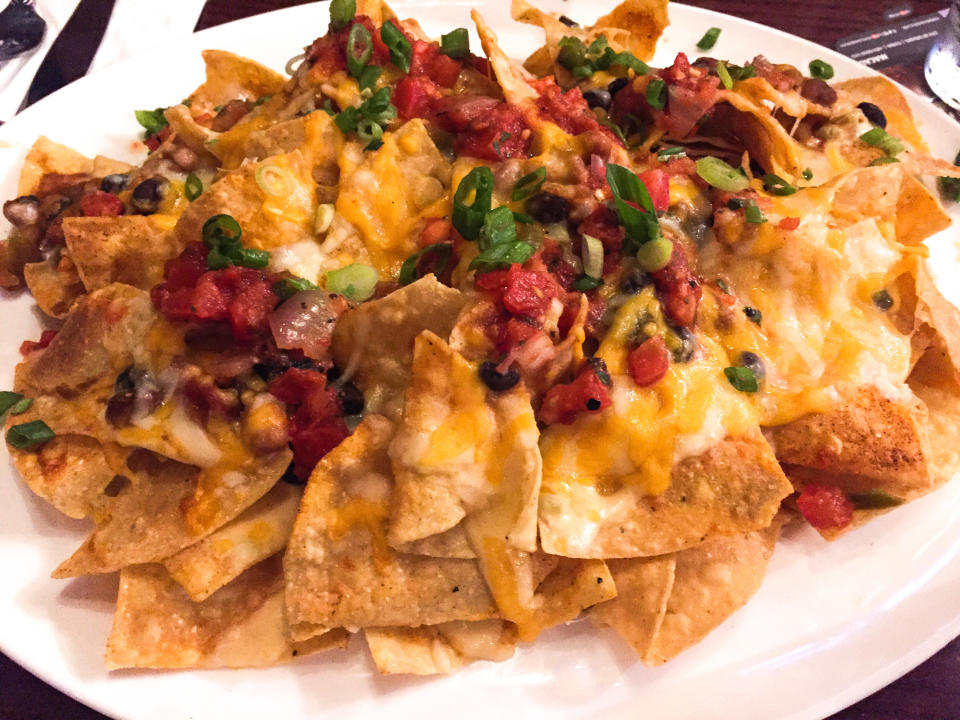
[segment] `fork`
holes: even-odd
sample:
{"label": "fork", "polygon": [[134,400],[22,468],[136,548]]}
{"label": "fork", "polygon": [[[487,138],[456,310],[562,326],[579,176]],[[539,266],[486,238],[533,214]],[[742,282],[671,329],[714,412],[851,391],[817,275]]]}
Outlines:
{"label": "fork", "polygon": [[45,33],[46,23],[37,13],[33,6],[33,0],[12,0],[0,13],[0,62],[7,61],[32,49],[39,45]]}

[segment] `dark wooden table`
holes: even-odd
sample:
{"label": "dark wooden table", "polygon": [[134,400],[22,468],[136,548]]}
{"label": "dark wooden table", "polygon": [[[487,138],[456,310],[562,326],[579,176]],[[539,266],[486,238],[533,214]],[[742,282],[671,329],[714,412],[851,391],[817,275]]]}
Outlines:
{"label": "dark wooden table", "polygon": [[[832,48],[840,38],[884,24],[884,10],[903,3],[877,3],[866,0],[683,0],[688,4],[720,11],[775,27]],[[829,720],[960,720],[960,637],[928,661],[882,690],[833,716]],[[0,654],[0,720],[105,720],[104,716],[84,707],[40,681]],[[278,8],[304,4],[305,0],[208,0],[197,25],[198,30]],[[911,62],[879,69],[916,90],[929,95],[923,80],[921,62]],[[943,0],[919,0],[911,4],[916,15],[932,12],[948,4]],[[817,688],[810,688],[811,695],[816,695]]]}

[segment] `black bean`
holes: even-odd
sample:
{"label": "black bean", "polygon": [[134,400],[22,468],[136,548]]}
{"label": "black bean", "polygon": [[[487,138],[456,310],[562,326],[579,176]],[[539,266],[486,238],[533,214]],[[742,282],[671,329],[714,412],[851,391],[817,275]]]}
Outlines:
{"label": "black bean", "polygon": [[157,212],[161,203],[169,188],[170,182],[162,176],[154,176],[140,183],[133,191],[131,198],[132,206],[141,214],[152,214]]}
{"label": "black bean", "polygon": [[615,79],[608,84],[607,91],[611,96],[611,97],[615,95],[629,84],[629,79],[620,77]]}
{"label": "black bean", "polygon": [[564,15],[560,15],[558,18],[559,21],[568,27],[579,27],[579,23]]}
{"label": "black bean", "polygon": [[105,192],[116,194],[123,190],[128,186],[130,179],[129,175],[125,173],[116,173],[105,176],[101,181],[99,189]]}
{"label": "black bean", "polygon": [[602,89],[592,89],[583,93],[583,97],[590,108],[602,108],[604,111],[609,109],[612,101],[612,97],[609,91]]}
{"label": "black bean", "polygon": [[25,195],[12,200],[6,201],[3,205],[3,216],[16,227],[23,227],[38,223],[40,219],[40,201],[36,196],[30,195]]}
{"label": "black bean", "polygon": [[689,362],[692,358],[696,350],[698,345],[695,334],[689,329],[685,327],[672,328],[680,341],[680,345],[672,351],[672,354],[674,362],[683,363]]}
{"label": "black bean", "polygon": [[892,297],[886,289],[882,289],[872,294],[871,298],[877,308],[883,311],[887,311],[893,307],[894,301]]}
{"label": "black bean", "polygon": [[343,412],[346,415],[356,415],[362,413],[364,408],[364,397],[362,392],[352,382],[346,382],[339,388],[339,395]]}
{"label": "black bean", "polygon": [[619,287],[620,291],[625,294],[636,294],[654,282],[649,274],[639,269],[636,269],[626,274],[621,280]]}
{"label": "black bean", "polygon": [[586,409],[591,412],[599,410],[601,407],[602,403],[599,399],[595,398],[587,398],[585,405]]}
{"label": "black bean", "polygon": [[479,367],[479,375],[482,381],[492,390],[496,392],[500,392],[508,390],[516,385],[520,379],[520,375],[518,371],[512,367],[505,373],[498,372],[496,363],[490,361],[486,361]]}
{"label": "black bean", "polygon": [[549,224],[561,222],[567,219],[570,210],[569,203],[566,199],[548,192],[541,192],[529,199],[526,204],[526,212],[538,221],[544,224]]}
{"label": "black bean", "polygon": [[875,104],[867,102],[862,102],[857,106],[865,116],[869,122],[878,127],[885,129],[887,125],[887,120],[882,110]]}
{"label": "black bean", "polygon": [[745,316],[752,322],[759,325],[762,319],[762,313],[757,309],[746,305],[743,309]]}
{"label": "black bean", "polygon": [[752,371],[758,381],[765,377],[765,366],[763,360],[756,354],[750,351],[743,351],[740,356],[740,365]]}

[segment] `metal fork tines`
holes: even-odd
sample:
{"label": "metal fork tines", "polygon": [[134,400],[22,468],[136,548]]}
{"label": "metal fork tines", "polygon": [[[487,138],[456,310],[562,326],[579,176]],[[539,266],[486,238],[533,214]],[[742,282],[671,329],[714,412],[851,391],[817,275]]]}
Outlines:
{"label": "metal fork tines", "polygon": [[33,6],[33,0],[12,0],[0,13],[0,61],[5,61],[31,50],[40,44],[46,29],[46,23],[38,14]]}

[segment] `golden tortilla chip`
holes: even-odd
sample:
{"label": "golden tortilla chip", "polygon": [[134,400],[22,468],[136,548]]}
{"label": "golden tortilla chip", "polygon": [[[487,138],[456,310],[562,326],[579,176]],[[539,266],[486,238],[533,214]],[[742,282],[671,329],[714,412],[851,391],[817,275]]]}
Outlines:
{"label": "golden tortilla chip", "polygon": [[66,146],[55,142],[44,136],[40,136],[33,145],[24,160],[19,179],[17,192],[18,196],[33,194],[37,189],[43,176],[50,173],[65,174],[92,173],[95,161]]}
{"label": "golden tortilla chip", "polygon": [[347,312],[338,319],[331,346],[334,358],[348,379],[352,378],[363,391],[366,399],[366,411],[385,415],[395,420],[399,419],[413,361],[415,337],[428,330],[444,339],[448,336],[466,299],[463,293],[440,284],[433,275],[429,275],[380,299],[365,303]]}
{"label": "golden tortilla chip", "polygon": [[67,248],[87,291],[92,291],[117,282],[148,290],[162,280],[165,261],[177,256],[186,245],[170,232],[166,216],[125,215],[117,217],[78,217],[65,219],[63,227]]}
{"label": "golden tortilla chip", "polygon": [[47,315],[56,318],[62,318],[66,316],[75,302],[85,291],[76,267],[68,255],[64,252],[59,258],[53,257],[43,261],[25,264],[23,270],[25,282],[38,305]]}
{"label": "golden tortilla chip", "polygon": [[839,96],[838,101],[845,107],[854,108],[861,103],[870,102],[882,110],[887,120],[887,132],[904,140],[917,151],[923,154],[929,154],[929,148],[918,130],[911,110],[905,98],[894,83],[879,74],[840,82],[833,85]]}
{"label": "golden tortilla chip", "polygon": [[297,514],[302,493],[300,488],[285,482],[278,482],[268,493],[233,520],[195,544],[165,559],[162,564],[196,603],[204,600],[251,566],[275,554],[286,547]]}
{"label": "golden tortilla chip", "polygon": [[646,665],[660,665],[701,640],[743,605],[759,588],[779,534],[780,522],[776,520],[769,528],[736,536],[715,539],[681,552],[665,556],[610,561],[611,571],[617,584],[618,594],[615,599],[593,608],[591,618],[598,624],[611,626],[633,647]]}
{"label": "golden tortilla chip", "polygon": [[471,10],[471,17],[475,25],[480,38],[483,50],[489,61],[494,74],[507,102],[520,105],[533,102],[536,98],[537,94],[527,81],[533,78],[518,64],[511,60],[499,46],[497,36],[476,10]]}
{"label": "golden tortilla chip", "polygon": [[491,620],[467,622],[459,621],[430,626],[409,627],[366,628],[364,632],[375,665],[382,674],[410,674],[417,675],[448,674],[475,660],[504,661],[513,656],[516,644],[516,634],[511,625],[501,620]]}
{"label": "golden tortilla chip", "polygon": [[302,644],[288,641],[283,616],[283,580],[280,556],[275,556],[255,566],[201,603],[194,602],[160,565],[138,565],[121,571],[117,608],[106,651],[106,665],[111,670],[125,668],[229,668],[270,666],[314,652],[346,646],[347,634],[340,629]]}
{"label": "golden tortilla chip", "polygon": [[230,101],[236,99],[255,101],[263,96],[272,95],[281,91],[286,81],[283,76],[257,62],[230,52],[219,50],[204,50],[202,54],[206,69],[206,81],[190,95],[190,109],[195,112],[215,112],[214,107],[224,105]]}
{"label": "golden tortilla chip", "polygon": [[285,556],[287,616],[295,639],[302,639],[335,627],[364,627],[433,625],[452,620],[479,620],[494,617],[496,610],[475,560],[431,558],[394,552],[386,542],[386,525],[393,492],[393,480],[387,448],[394,432],[393,424],[383,416],[367,415],[352,435],[319,462],[309,481]]}
{"label": "golden tortilla chip", "polygon": [[642,60],[652,59],[659,38],[669,23],[667,0],[626,0],[614,8],[610,13],[597,19],[591,28],[591,32],[599,34],[611,28],[627,31],[627,48],[637,57]]}

